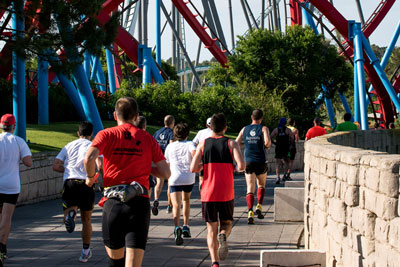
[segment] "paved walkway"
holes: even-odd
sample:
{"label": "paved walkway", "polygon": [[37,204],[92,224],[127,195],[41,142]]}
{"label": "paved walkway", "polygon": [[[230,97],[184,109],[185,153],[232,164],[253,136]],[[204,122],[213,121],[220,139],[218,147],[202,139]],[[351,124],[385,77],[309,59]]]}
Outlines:
{"label": "paved walkway", "polygon": [[[79,219],[74,233],[70,234],[66,232],[62,217],[62,211],[60,200],[54,200],[18,207],[13,218],[13,224],[7,247],[9,256],[5,266],[28,266],[32,267],[55,266],[107,266],[107,257],[102,243],[101,232],[101,208],[96,205],[93,215],[93,236],[91,246],[93,250],[93,256],[88,263],[80,263],[78,260],[82,246],[80,234],[81,226]],[[259,254],[261,249],[296,249],[298,237],[303,228],[303,223],[277,223],[273,221],[273,190],[275,186],[272,176],[268,176],[266,195],[263,206],[265,215],[265,220],[255,220],[255,225],[247,225],[247,210],[245,197],[246,187],[243,174],[235,177],[235,202],[234,225],[232,232],[228,240],[230,249],[228,259],[222,262],[220,266],[259,266]],[[161,209],[158,216],[152,216],[149,235],[149,239],[142,266],[210,266],[210,259],[206,242],[206,227],[201,217],[201,204],[199,200],[199,192],[196,184],[192,197],[191,221],[190,223],[192,238],[185,239],[183,246],[175,246],[173,235],[173,224],[171,216],[165,212],[166,201],[161,201]],[[297,173],[293,175],[294,180],[303,180],[303,173]]]}

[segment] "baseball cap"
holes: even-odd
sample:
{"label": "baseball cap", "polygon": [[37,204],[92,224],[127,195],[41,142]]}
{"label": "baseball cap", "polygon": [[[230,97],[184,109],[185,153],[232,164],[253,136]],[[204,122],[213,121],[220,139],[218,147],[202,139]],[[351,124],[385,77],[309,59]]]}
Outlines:
{"label": "baseball cap", "polygon": [[15,117],[11,114],[6,114],[1,117],[1,124],[5,126],[10,126],[16,124],[16,122]]}
{"label": "baseball cap", "polygon": [[211,117],[207,119],[206,124],[209,126],[211,126]]}

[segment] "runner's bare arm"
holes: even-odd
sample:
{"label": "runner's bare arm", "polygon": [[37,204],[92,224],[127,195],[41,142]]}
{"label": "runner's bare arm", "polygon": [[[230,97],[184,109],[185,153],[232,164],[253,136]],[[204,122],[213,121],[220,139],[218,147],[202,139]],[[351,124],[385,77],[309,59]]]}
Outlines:
{"label": "runner's bare arm", "polygon": [[167,160],[162,160],[154,164],[156,165],[152,167],[151,174],[152,175],[158,178],[169,179],[169,178],[171,174],[169,166],[166,161]]}
{"label": "runner's bare arm", "polygon": [[97,169],[99,172],[103,172],[103,157],[99,157],[96,159],[96,163]]}
{"label": "runner's bare arm", "polygon": [[204,141],[202,141],[197,147],[196,152],[194,156],[190,166],[190,170],[192,173],[201,171],[202,167],[202,158]]}
{"label": "runner's bare arm", "polygon": [[237,167],[239,171],[244,171],[246,167],[246,165],[238,143],[234,141],[231,141],[231,147],[233,156],[235,161],[236,161]]}
{"label": "runner's bare arm", "polygon": [[97,159],[99,155],[99,151],[98,148],[94,147],[90,147],[87,152],[84,161],[84,167],[87,174],[86,181],[86,185],[91,186],[93,185],[96,179],[96,159]]}
{"label": "runner's bare arm", "polygon": [[264,126],[262,129],[264,140],[265,144],[264,142],[265,147],[269,149],[271,146],[271,138],[270,136],[268,127]]}
{"label": "runner's bare arm", "polygon": [[31,156],[25,156],[22,160],[22,162],[25,166],[30,167],[33,165],[32,158]]}
{"label": "runner's bare arm", "polygon": [[236,142],[239,144],[241,144],[243,138],[243,134],[244,128],[242,128],[239,134],[236,139]]}
{"label": "runner's bare arm", "polygon": [[56,158],[53,164],[53,170],[57,172],[63,173],[65,169],[63,165],[63,161],[59,159]]}

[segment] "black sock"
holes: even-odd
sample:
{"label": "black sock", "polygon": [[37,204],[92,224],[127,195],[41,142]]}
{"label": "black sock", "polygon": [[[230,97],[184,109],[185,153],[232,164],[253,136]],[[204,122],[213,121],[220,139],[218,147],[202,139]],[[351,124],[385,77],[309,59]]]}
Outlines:
{"label": "black sock", "polygon": [[217,264],[219,267],[219,262],[213,262],[212,265]]}
{"label": "black sock", "polygon": [[83,249],[89,249],[90,245],[91,244],[87,244],[83,243]]}

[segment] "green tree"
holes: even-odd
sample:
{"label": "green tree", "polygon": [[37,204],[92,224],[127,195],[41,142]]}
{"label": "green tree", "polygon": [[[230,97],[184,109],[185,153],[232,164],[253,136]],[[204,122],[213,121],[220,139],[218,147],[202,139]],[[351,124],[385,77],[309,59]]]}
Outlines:
{"label": "green tree", "polygon": [[[252,99],[270,97],[276,102],[281,100],[287,113],[282,110],[283,114],[295,118],[300,129],[316,115],[316,98],[321,92],[332,98],[336,90],[343,92],[352,85],[352,69],[337,52],[336,48],[327,44],[321,35],[315,35],[313,31],[307,27],[294,26],[288,28],[286,33],[275,33],[265,30],[255,30],[245,37],[241,37],[237,44],[236,53],[229,57],[230,74],[237,86],[246,82],[247,86],[242,86],[242,96],[246,102]],[[270,112],[266,102],[257,107],[264,109],[266,113]],[[326,91],[322,91],[322,85],[326,86]],[[256,84],[256,90],[249,89]]]}

